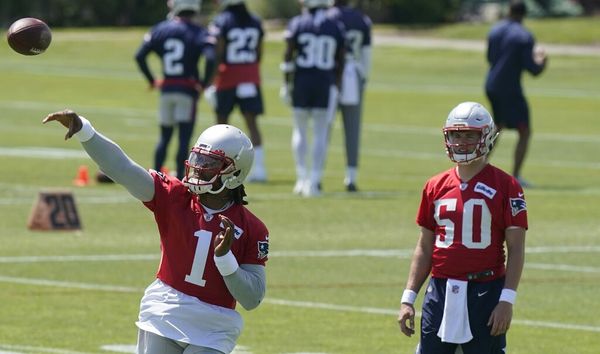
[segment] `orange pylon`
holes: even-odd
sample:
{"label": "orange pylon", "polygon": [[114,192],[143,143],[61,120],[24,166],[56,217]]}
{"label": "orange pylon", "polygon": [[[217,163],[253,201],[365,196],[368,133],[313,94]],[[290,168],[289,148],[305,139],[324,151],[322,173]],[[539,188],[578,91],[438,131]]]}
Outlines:
{"label": "orange pylon", "polygon": [[89,176],[88,167],[85,165],[81,165],[78,170],[76,178],[73,180],[73,184],[80,187],[87,186],[89,183]]}

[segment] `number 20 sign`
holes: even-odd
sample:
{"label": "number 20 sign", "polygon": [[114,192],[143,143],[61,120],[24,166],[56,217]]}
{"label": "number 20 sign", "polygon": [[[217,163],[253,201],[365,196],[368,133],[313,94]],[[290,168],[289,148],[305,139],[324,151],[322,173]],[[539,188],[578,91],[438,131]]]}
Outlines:
{"label": "number 20 sign", "polygon": [[38,195],[37,199],[34,204],[28,222],[28,228],[31,230],[45,231],[50,230],[58,231],[77,230],[81,230],[81,223],[78,214],[74,198],[72,193],[68,191],[41,191]]}

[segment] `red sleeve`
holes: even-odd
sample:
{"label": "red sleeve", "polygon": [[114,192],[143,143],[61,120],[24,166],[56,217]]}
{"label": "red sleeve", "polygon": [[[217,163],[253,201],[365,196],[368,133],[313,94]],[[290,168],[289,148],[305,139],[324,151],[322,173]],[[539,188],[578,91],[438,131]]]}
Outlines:
{"label": "red sleeve", "polygon": [[421,200],[416,219],[416,223],[420,226],[424,227],[432,231],[435,231],[436,225],[434,218],[434,206],[430,196],[432,192],[429,180],[425,185],[422,191],[422,195]]}
{"label": "red sleeve", "polygon": [[528,228],[527,207],[523,190],[517,181],[517,180],[511,177],[507,187],[507,192],[508,200],[505,202],[508,203],[504,216],[507,227],[514,226],[521,227],[526,229]]}
{"label": "red sleeve", "polygon": [[268,259],[269,245],[269,236],[267,228],[257,217],[254,216],[249,220],[248,229],[249,230],[244,252],[239,260],[239,264],[253,264],[264,265]]}

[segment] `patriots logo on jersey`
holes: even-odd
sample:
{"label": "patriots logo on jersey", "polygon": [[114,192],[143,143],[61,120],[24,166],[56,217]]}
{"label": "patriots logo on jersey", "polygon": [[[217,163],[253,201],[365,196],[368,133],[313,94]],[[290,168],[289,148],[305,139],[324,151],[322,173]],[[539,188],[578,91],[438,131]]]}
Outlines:
{"label": "patriots logo on jersey", "polygon": [[522,211],[526,211],[527,209],[525,200],[522,198],[510,198],[510,204],[512,212],[512,215],[515,216],[520,212]]}
{"label": "patriots logo on jersey", "polygon": [[258,241],[258,257],[259,259],[263,259],[267,257],[269,249],[269,245],[268,241]]}

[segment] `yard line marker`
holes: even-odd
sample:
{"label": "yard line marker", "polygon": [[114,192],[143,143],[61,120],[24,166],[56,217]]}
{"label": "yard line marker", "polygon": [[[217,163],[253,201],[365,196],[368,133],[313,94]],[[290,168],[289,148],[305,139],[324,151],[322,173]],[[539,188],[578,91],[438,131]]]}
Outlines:
{"label": "yard line marker", "polygon": [[[0,256],[0,264],[5,263],[30,263],[53,262],[98,262],[121,261],[148,261],[160,259],[160,254],[115,254],[93,255],[62,255],[40,256]],[[366,257],[395,258],[406,259],[411,257],[414,250],[410,249],[360,249],[338,250],[301,250],[273,251],[268,254],[272,257],[280,257],[284,258],[291,257]],[[559,245],[552,247],[527,247],[525,253],[530,254],[578,253],[596,253],[600,252],[600,246],[563,246]],[[584,267],[564,264],[527,263],[526,267],[531,267],[540,269],[555,270],[589,272],[599,272],[600,268],[596,267]]]}

